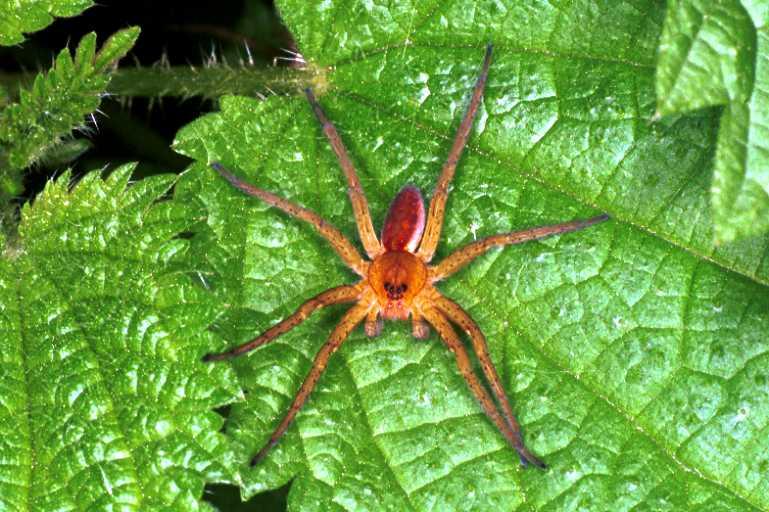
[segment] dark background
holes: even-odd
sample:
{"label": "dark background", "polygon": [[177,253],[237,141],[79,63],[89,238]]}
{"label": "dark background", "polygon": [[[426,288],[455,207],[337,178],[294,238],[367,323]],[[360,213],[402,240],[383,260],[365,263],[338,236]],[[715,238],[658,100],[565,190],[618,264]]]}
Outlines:
{"label": "dark background", "polygon": [[[293,43],[290,35],[281,22],[272,2],[268,0],[201,2],[174,0],[158,1],[142,0],[136,1],[102,0],[98,4],[72,19],[58,19],[45,30],[30,35],[24,43],[15,47],[0,47],[0,69],[3,73],[36,72],[49,69],[55,55],[65,47],[74,48],[83,35],[95,30],[100,44],[111,34],[125,27],[139,25],[142,32],[133,50],[121,63],[122,67],[140,65],[203,66],[213,58],[231,66],[250,65],[246,45],[250,51],[255,66],[281,65]],[[135,178],[158,173],[181,172],[191,161],[173,152],[169,147],[178,129],[206,112],[217,109],[215,101],[198,98],[113,98],[104,99],[96,116],[96,126],[89,120],[89,129],[75,134],[77,138],[86,139],[92,147],[70,164],[39,164],[25,174],[23,195],[17,198],[19,205],[35,197],[48,180],[70,166],[76,178],[93,169],[113,168],[122,163],[139,161]],[[288,487],[259,495],[241,504],[237,486],[208,485],[203,498],[222,511],[285,510]]]}

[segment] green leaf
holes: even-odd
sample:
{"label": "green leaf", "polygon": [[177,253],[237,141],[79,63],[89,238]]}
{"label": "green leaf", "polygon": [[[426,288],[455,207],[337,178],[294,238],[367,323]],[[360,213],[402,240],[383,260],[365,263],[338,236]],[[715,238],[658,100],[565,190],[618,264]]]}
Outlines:
{"label": "green leaf", "polygon": [[753,3],[734,0],[715,2],[704,0],[676,0],[668,3],[667,15],[660,42],[660,52],[656,83],[659,114],[666,115],[717,105],[725,105],[720,124],[711,195],[716,239],[724,241],[767,233],[769,229],[769,140],[767,107],[769,90],[769,29],[767,25],[767,4],[763,2]]}
{"label": "green leaf", "polygon": [[[711,111],[650,122],[655,110],[653,61],[665,11],[661,2],[469,2],[403,4],[283,2],[279,5],[305,59],[314,67],[327,67],[321,100],[349,148],[369,198],[375,224],[380,225],[391,197],[408,182],[430,193],[477,75],[486,42],[496,44],[488,87],[466,155],[461,159],[449,201],[445,230],[436,260],[479,236],[609,212],[612,222],[554,239],[491,252],[441,286],[443,291],[466,307],[484,331],[530,448],[551,466],[550,471],[522,470],[514,453],[479,410],[447,351],[435,335],[423,343],[411,338],[408,325],[390,322],[379,339],[369,341],[358,328],[335,357],[291,429],[260,466],[250,470],[245,463],[266,441],[296,393],[314,355],[344,310],[331,307],[257,352],[231,362],[247,400],[232,407],[225,430],[237,442],[246,496],[293,480],[288,502],[292,510],[769,510],[769,454],[764,447],[769,416],[769,272],[765,238],[716,248],[707,194],[718,119]],[[206,166],[216,159],[251,182],[314,209],[352,238],[356,233],[341,171],[304,99],[273,96],[266,101],[226,96],[219,112],[199,119],[178,133],[175,148],[199,161],[181,181],[177,194],[207,211],[207,226],[199,226],[190,250],[212,268],[208,285],[229,310],[217,320],[216,350],[242,343],[290,313],[302,302],[325,288],[356,280],[310,228],[236,191]]]}
{"label": "green leaf", "polygon": [[106,41],[100,51],[96,54],[96,35],[91,33],[83,37],[75,52],[74,60],[67,49],[60,52],[52,69],[46,74],[38,74],[30,91],[21,89],[19,101],[9,105],[0,112],[0,172],[3,176],[3,183],[8,183],[0,192],[10,195],[18,193],[21,169],[30,166],[41,158],[65,136],[73,130],[84,126],[86,116],[96,110],[109,81],[109,76],[106,72],[109,65],[116,62],[130,50],[139,34],[139,27],[133,27],[118,32]]}
{"label": "green leaf", "polygon": [[192,279],[197,270],[188,258],[188,242],[178,236],[189,229],[200,213],[174,200],[159,201],[174,183],[174,176],[157,176],[126,187],[133,166],[124,166],[104,180],[92,172],[71,190],[69,173],[50,183],[32,206],[23,209],[17,245],[6,247],[0,266],[0,446],[0,510],[196,510],[205,480],[231,480],[231,452],[218,430],[223,420],[212,409],[234,399],[239,393],[229,368],[203,365],[198,361],[212,341],[205,329],[218,313],[218,305]]}
{"label": "green leaf", "polygon": [[71,17],[79,14],[93,5],[92,0],[0,0],[0,45],[10,46],[24,41],[23,33],[33,32],[44,28],[52,23],[55,17]]}
{"label": "green leaf", "polygon": [[[109,67],[118,62],[134,45],[139,36],[140,32],[139,27],[133,27],[116,32],[104,44],[98,54],[93,57],[93,70],[104,72]],[[92,51],[86,55],[94,55]]]}

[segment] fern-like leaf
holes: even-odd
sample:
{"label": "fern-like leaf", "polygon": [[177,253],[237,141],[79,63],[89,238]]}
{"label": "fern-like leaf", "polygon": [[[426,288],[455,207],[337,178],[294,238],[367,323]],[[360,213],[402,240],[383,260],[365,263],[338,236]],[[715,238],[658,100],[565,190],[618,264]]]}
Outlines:
{"label": "fern-like leaf", "polygon": [[240,395],[231,370],[221,365],[202,365],[199,358],[212,344],[206,327],[218,314],[218,304],[188,276],[198,275],[186,256],[188,242],[176,236],[194,224],[200,213],[175,200],[159,201],[176,179],[172,176],[156,176],[127,187],[132,166],[123,166],[104,181],[95,173],[89,174],[70,192],[68,174],[49,184],[34,205],[23,208],[18,242],[0,261],[0,510],[195,510],[199,507],[204,480],[230,480],[230,451],[218,432],[223,419],[212,410]]}
{"label": "fern-like leaf", "polygon": [[100,51],[96,53],[96,36],[93,32],[85,36],[77,47],[74,59],[67,48],[60,52],[50,72],[38,75],[29,90],[21,89],[18,102],[8,105],[0,114],[0,175],[3,187],[0,193],[13,195],[20,192],[20,170],[33,164],[64,136],[84,124],[85,116],[97,109],[101,98],[109,82],[109,67],[130,50],[139,34],[137,26],[116,33],[104,43]]}

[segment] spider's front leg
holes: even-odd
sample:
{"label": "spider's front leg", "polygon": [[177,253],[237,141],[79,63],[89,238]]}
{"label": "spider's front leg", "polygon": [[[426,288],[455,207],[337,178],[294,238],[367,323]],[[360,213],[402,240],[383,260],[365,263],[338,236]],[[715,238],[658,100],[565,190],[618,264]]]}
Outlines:
{"label": "spider's front leg", "polygon": [[469,105],[457,131],[455,138],[434,190],[429,206],[427,222],[424,233],[417,255],[426,263],[431,261],[438,244],[443,224],[449,185],[453,178],[458,163],[471,132],[475,116],[481,101],[487,80],[492,54],[492,46],[490,43],[487,47],[481,71],[475,85]]}
{"label": "spider's front leg", "polygon": [[454,251],[439,263],[430,269],[430,281],[434,283],[451,275],[493,247],[518,244],[530,241],[537,240],[560,234],[576,231],[604,222],[609,219],[609,215],[603,214],[592,218],[577,220],[553,225],[538,227],[515,232],[505,233],[490,236],[469,244]]}
{"label": "spider's front leg", "polygon": [[515,434],[520,432],[520,427],[514,415],[500,378],[492,361],[490,355],[485,337],[479,327],[466,311],[458,304],[436,291],[434,301],[437,306],[449,320],[458,326],[469,336],[476,355],[481,365],[482,370],[501,408],[506,421]]}

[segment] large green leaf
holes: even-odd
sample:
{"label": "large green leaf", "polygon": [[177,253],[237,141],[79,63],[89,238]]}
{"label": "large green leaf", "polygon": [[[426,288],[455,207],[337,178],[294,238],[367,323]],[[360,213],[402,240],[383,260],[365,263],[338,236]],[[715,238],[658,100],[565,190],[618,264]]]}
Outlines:
{"label": "large green leaf", "polygon": [[23,208],[19,239],[6,249],[0,267],[0,509],[13,511],[88,510],[198,510],[205,480],[231,480],[231,454],[218,429],[223,421],[212,409],[238,396],[231,371],[224,367],[203,366],[198,360],[212,342],[205,330],[220,308],[191,278],[197,270],[187,257],[188,242],[177,236],[196,222],[198,212],[174,201],[157,202],[174,182],[174,176],[157,176],[127,188],[131,166],[119,169],[103,182],[96,173],[89,174],[70,192],[68,173],[48,185],[34,205]]}
{"label": "large green leaf", "polygon": [[24,34],[42,29],[52,23],[55,17],[68,17],[75,16],[93,5],[92,0],[0,0],[0,45],[14,45],[24,41]]}
{"label": "large green leaf", "polygon": [[[447,350],[434,335],[425,343],[411,339],[408,326],[391,322],[378,340],[368,341],[358,329],[339,352],[288,434],[261,465],[250,470],[244,462],[261,447],[287,408],[320,345],[341,314],[342,307],[323,312],[268,346],[232,363],[247,398],[231,410],[226,429],[239,446],[246,495],[293,481],[288,504],[295,510],[550,509],[609,510],[769,510],[769,455],[765,442],[769,413],[769,263],[765,237],[716,248],[707,193],[718,118],[711,112],[654,121],[654,57],[664,13],[662,2],[469,2],[405,4],[281,2],[280,6],[306,60],[326,73],[318,81],[321,100],[342,133],[356,164],[378,225],[391,198],[406,182],[431,190],[476,77],[486,42],[496,44],[489,83],[468,151],[461,161],[448,205],[447,224],[437,258],[478,236],[608,212],[614,220],[590,230],[490,253],[443,285],[443,290],[468,308],[486,334],[530,447],[551,465],[551,471],[520,470],[517,458],[474,403]],[[199,161],[181,182],[179,194],[208,211],[207,226],[193,237],[193,251],[211,267],[209,285],[229,311],[216,321],[220,338],[213,351],[242,342],[282,318],[317,291],[354,279],[312,229],[236,192],[205,165],[219,160],[246,179],[316,210],[353,238],[355,229],[340,170],[307,104],[301,98],[273,97],[264,102],[228,96],[218,112],[195,121],[178,134],[175,148]]]}
{"label": "large green leaf", "polygon": [[764,234],[769,231],[769,142],[767,105],[769,101],[769,27],[767,23],[769,4],[761,2],[690,0],[673,0],[668,3],[668,13],[661,39],[657,83],[659,114],[667,115],[715,105],[724,105],[719,131],[718,147],[715,156],[715,170],[711,192],[716,237],[728,241],[740,237]]}
{"label": "large green leaf", "polygon": [[116,32],[104,43],[97,54],[96,49],[96,33],[91,33],[83,37],[72,58],[69,49],[62,50],[56,58],[53,68],[46,74],[38,73],[30,90],[21,89],[18,101],[7,106],[0,113],[0,195],[14,195],[20,193],[20,171],[49,154],[62,137],[69,135],[74,129],[84,127],[85,117],[96,110],[109,82],[111,67],[132,48],[140,32],[138,26]]}

